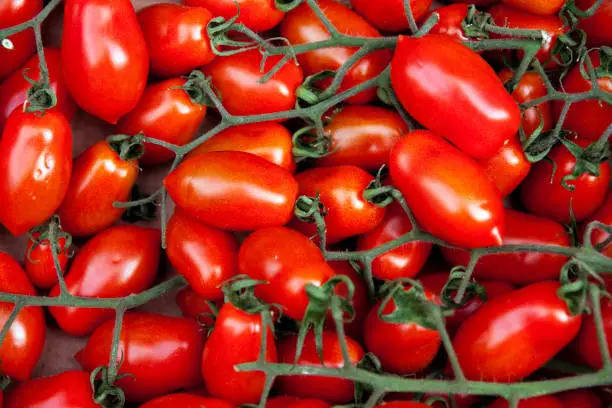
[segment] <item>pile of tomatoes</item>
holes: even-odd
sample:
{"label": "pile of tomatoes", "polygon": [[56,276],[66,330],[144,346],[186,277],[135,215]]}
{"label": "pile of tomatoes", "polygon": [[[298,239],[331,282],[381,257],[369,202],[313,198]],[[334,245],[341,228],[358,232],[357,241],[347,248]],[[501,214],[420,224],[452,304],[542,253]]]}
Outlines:
{"label": "pile of tomatoes", "polygon": [[[64,18],[61,48],[41,47],[31,28],[5,38],[0,53],[0,226],[14,236],[31,234],[22,262],[0,251],[0,292],[8,302],[1,302],[0,373],[13,382],[4,392],[4,407],[15,408],[174,407],[230,408],[248,404],[271,408],[326,408],[343,405],[389,408],[511,406],[504,398],[480,396],[479,382],[493,383],[493,394],[510,397],[501,384],[568,377],[551,359],[579,372],[600,370],[596,385],[611,383],[612,305],[605,288],[612,266],[609,137],[612,127],[612,1],[576,0],[473,0],[479,11],[491,14],[473,36],[474,9],[461,1],[434,7],[431,0],[410,0],[409,19],[402,0],[351,0],[351,7],[334,0],[196,0],[150,5],[136,12],[130,0],[52,0],[46,7],[62,5]],[[43,352],[48,324],[87,342],[74,357],[82,369],[40,378],[31,378]],[[577,389],[520,400],[519,408],[599,408],[611,400],[605,388]],[[166,257],[184,287],[175,296],[183,317],[131,310],[142,296],[159,297],[176,285],[164,286],[161,257]],[[74,160],[71,122],[78,108],[113,127],[106,139],[93,141]],[[0,0],[0,28],[21,24],[43,12],[43,0]],[[122,222],[127,207],[156,204],[164,200],[160,229]],[[293,47],[329,42],[288,58],[268,53],[245,37],[280,37]],[[133,197],[139,175],[155,166],[169,166],[159,191],[144,200]],[[400,393],[402,377],[442,379],[436,393]],[[325,72],[343,69],[335,94],[341,102],[329,110],[313,100],[335,81]],[[390,83],[399,112],[379,100],[375,85],[350,94],[352,88],[373,80]],[[514,38],[529,43],[477,53],[465,44]],[[356,59],[359,48],[332,43],[348,36],[363,38],[381,45]],[[538,48],[526,73],[518,65],[535,42]],[[219,27],[230,21],[238,28],[218,44]],[[513,30],[536,30],[536,40],[507,36]],[[448,395],[444,384],[463,383],[465,394]],[[579,45],[581,51],[561,59],[560,48]],[[435,23],[426,35],[413,35],[427,21]],[[203,121],[214,128],[198,137]],[[176,205],[166,220],[168,198]],[[549,98],[555,89],[567,96]]]}

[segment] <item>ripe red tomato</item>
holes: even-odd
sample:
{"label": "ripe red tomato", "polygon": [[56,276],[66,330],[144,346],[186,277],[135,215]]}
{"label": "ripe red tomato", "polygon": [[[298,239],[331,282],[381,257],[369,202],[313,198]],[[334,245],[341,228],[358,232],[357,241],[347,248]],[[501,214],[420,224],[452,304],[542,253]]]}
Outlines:
{"label": "ripe red tomato", "polygon": [[[432,34],[417,38],[400,36],[391,67],[391,81],[401,103],[414,118],[435,133],[448,139],[461,150],[478,159],[484,159],[492,156],[497,152],[504,142],[517,132],[520,121],[520,111],[517,104],[507,93],[492,68],[477,54],[464,45],[445,35]],[[431,115],[432,110],[438,111],[438,115]],[[431,87],[432,82],[440,86]]]}
{"label": "ripe red tomato", "polygon": [[[366,320],[364,335],[364,340],[367,350],[375,354],[381,362],[383,370],[392,373],[402,375],[422,371],[433,361],[440,347],[441,339],[439,332],[423,326],[417,321],[401,323],[393,323],[382,320],[378,314],[383,301],[379,301],[370,311]],[[396,309],[396,304],[392,298],[386,305],[382,314],[387,315],[393,313]],[[438,299],[430,292],[425,292],[426,299],[438,303]],[[406,289],[410,291],[415,289]]]}
{"label": "ripe red tomato", "polygon": [[[16,34],[6,37],[12,42],[12,49],[6,49],[0,45],[0,59],[2,63],[0,66],[0,80],[3,80],[25,63],[36,50],[35,39],[34,34],[31,29],[27,29]],[[18,24],[23,23],[37,15],[43,9],[43,0],[37,0],[24,1],[20,0],[5,0],[0,5],[0,29],[10,27]]]}
{"label": "ripe red tomato", "polygon": [[[608,45],[612,42],[612,32],[608,29],[612,24],[612,0],[605,0],[598,8],[593,16],[579,20],[578,28],[584,30],[587,35],[587,44],[590,48]],[[575,4],[581,9],[585,10],[592,6],[597,0],[576,0]]]}
{"label": "ripe red tomato", "polygon": [[569,313],[566,302],[556,295],[560,286],[558,282],[547,281],[534,284],[498,297],[487,302],[471,317],[462,324],[453,340],[453,345],[466,378],[471,380],[503,382],[516,382],[528,376],[542,366],[572,341],[580,329],[582,315],[573,316]]}
{"label": "ripe red tomato", "polygon": [[480,163],[488,177],[497,187],[500,192],[502,197],[506,197],[516,189],[528,174],[532,165],[527,159],[517,134],[506,141],[495,155],[487,159],[481,160]]}
{"label": "ripe red tomato", "polygon": [[172,394],[157,398],[142,405],[138,408],[219,408],[236,408],[235,404],[219,399],[209,398],[198,395],[182,393],[180,394]]}
{"label": "ripe red tomato", "polygon": [[[42,353],[46,337],[46,327],[42,307],[29,306],[20,311],[9,329],[5,339],[0,346],[0,358],[2,362],[2,374],[8,376],[15,381],[24,381],[29,379]],[[0,292],[22,294],[36,297],[36,291],[29,280],[20,265],[7,254],[0,251]],[[13,304],[2,302],[0,306],[0,324],[4,327],[14,307]]]}
{"label": "ripe red tomato", "polygon": [[68,371],[52,376],[34,379],[20,384],[9,393],[6,399],[5,408],[50,408],[63,407],[70,408],[74,407],[83,408],[98,408],[101,406],[94,399],[94,392],[90,380],[90,374],[83,371]]}
{"label": "ripe red tomato", "polygon": [[384,402],[375,406],[375,408],[427,408],[430,406],[425,404],[417,402],[407,401],[395,401],[393,402]]}
{"label": "ripe red tomato", "polygon": [[[68,291],[75,296],[112,298],[126,296],[143,291],[151,286],[156,276],[159,260],[161,238],[159,230],[131,225],[122,225],[107,229],[89,240],[78,253],[65,279]],[[70,307],[50,307],[49,310],[63,330],[75,336],[81,336],[90,333],[101,324],[114,316],[114,310]],[[59,296],[61,288],[57,285],[50,291],[50,296]]]}
{"label": "ripe red tomato", "polygon": [[[263,326],[261,314],[250,314],[239,309],[230,303],[226,303],[221,309],[217,318],[215,327],[204,348],[201,361],[201,370],[206,388],[211,395],[222,398],[237,404],[258,403],[264,386],[265,374],[261,372],[239,372],[234,369],[237,364],[255,362],[260,354]],[[267,327],[267,338],[265,356],[267,362],[273,363],[277,362],[277,351],[271,327]]]}
{"label": "ripe red tomato", "polygon": [[[535,164],[527,177],[521,185],[521,199],[527,210],[532,213],[553,219],[562,223],[570,223],[570,202],[577,222],[582,221],[592,215],[603,202],[606,196],[610,179],[610,165],[606,161],[599,166],[600,175],[598,177],[585,173],[575,180],[566,183],[576,188],[572,191],[565,189],[561,183],[564,177],[572,173],[576,160],[575,158],[564,145],[560,144],[553,148],[548,156],[556,165],[556,171],[553,178],[553,165],[549,162],[544,160]],[[583,148],[593,142],[579,138],[574,142]]]}
{"label": "ripe red tomato", "polygon": [[[124,391],[128,402],[143,402],[169,393],[179,389],[196,386],[202,382],[199,363],[205,336],[198,324],[193,319],[165,316],[156,314],[139,312],[127,312],[124,317],[117,360],[123,360],[118,373],[128,373],[133,374],[118,380],[114,383]],[[74,356],[87,372],[108,363],[115,322],[111,320],[98,327],[90,337],[85,347]]]}
{"label": "ripe red tomato", "polygon": [[[571,105],[563,124],[563,128],[576,132],[580,138],[592,140],[598,140],[612,121],[612,106],[602,101],[591,99],[576,102]],[[577,93],[590,91],[592,87],[590,80],[583,78],[579,66],[574,66],[564,78],[562,82],[564,92]],[[604,76],[596,80],[601,89],[608,93],[612,93],[612,78]],[[596,52],[589,53],[594,69],[600,67],[600,55]],[[555,119],[558,119],[563,106],[561,102],[554,102]],[[586,62],[584,66],[586,68]]]}
{"label": "ripe red tomato", "polygon": [[296,167],[293,156],[292,151],[293,146],[291,133],[284,127],[278,123],[270,122],[264,122],[231,127],[223,131],[207,140],[189,154],[192,156],[213,151],[240,151],[252,154],[260,157],[288,170],[293,173]]}
{"label": "ripe red tomato", "polygon": [[223,300],[223,295],[221,287],[223,283],[237,274],[238,268],[238,244],[236,238],[230,233],[216,229],[189,217],[178,207],[168,222],[166,234],[167,244],[166,252],[171,263],[175,270],[185,277],[193,289],[206,300]]}
{"label": "ripe red tomato", "polygon": [[204,7],[211,11],[214,16],[223,16],[227,21],[238,14],[238,7],[240,13],[236,22],[244,24],[247,27],[257,32],[269,30],[279,24],[285,14],[276,8],[274,0],[182,0],[185,5],[192,6],[199,6]]}
{"label": "ripe red tomato", "polygon": [[[333,404],[345,404],[353,399],[354,389],[354,383],[350,380],[309,375],[280,376],[275,380],[275,385],[279,392],[303,398],[313,398],[320,399]],[[342,367],[344,363],[340,348],[340,344],[337,334],[331,331],[324,331],[322,337],[322,360],[320,359],[316,349],[314,335],[311,331],[306,336],[303,349],[300,357],[297,361],[297,365],[321,367],[323,360],[325,368],[337,368]],[[293,335],[282,339],[278,342],[279,362],[293,364],[295,360],[297,336]],[[364,354],[363,350],[359,344],[347,336],[347,344],[351,362],[355,364],[360,361]]]}
{"label": "ripe red tomato", "polygon": [[[0,85],[0,130],[2,129],[12,111],[19,106],[23,105],[27,98],[27,92],[32,85],[24,78],[23,72],[27,69],[27,76],[32,79],[38,81],[40,78],[40,69],[38,55],[33,55],[20,70],[15,72],[4,80]],[[76,106],[65,85],[61,63],[60,51],[56,48],[49,47],[44,49],[45,58],[49,75],[50,86],[57,98],[57,105],[53,109],[63,113],[67,120],[71,120],[76,110]]]}
{"label": "ripe red tomato", "polygon": [[546,16],[559,14],[558,13],[565,2],[565,0],[537,0],[535,1],[531,0],[503,0],[504,3],[510,5],[525,11],[533,14]]}
{"label": "ripe red tomato", "polygon": [[[41,242],[33,249],[34,242],[30,239],[25,253],[24,262],[25,270],[29,278],[34,285],[41,289],[51,289],[58,281],[52,254],[52,249],[49,241],[45,240]],[[70,248],[65,247],[66,242],[65,238],[58,238],[58,244],[61,252],[57,254],[62,273],[66,274],[66,269],[69,259]],[[41,234],[35,233],[34,237],[35,239]]]}
{"label": "ripe red tomato", "polygon": [[289,110],[294,108],[296,101],[296,90],[303,80],[302,69],[292,61],[287,63],[265,83],[259,83],[260,79],[282,59],[281,55],[267,57],[262,70],[261,66],[264,58],[259,50],[253,50],[233,55],[219,57],[203,68],[203,72],[211,78],[213,86],[227,111],[233,115],[254,115],[271,113]]}
{"label": "ripe red tomato", "polygon": [[480,9],[482,9],[488,7],[501,1],[502,0],[450,0],[451,3],[462,3],[473,4],[476,6]]}
{"label": "ripe red tomato", "polygon": [[[372,263],[372,272],[373,276],[380,279],[393,280],[400,278],[410,278],[416,276],[421,270],[428,258],[432,248],[432,244],[421,242],[411,242],[377,256]],[[376,227],[358,238],[357,247],[359,251],[369,250],[383,245],[408,233],[413,229],[410,219],[398,203],[392,203],[387,208],[383,221]]]}
{"label": "ripe red tomato", "polygon": [[[133,135],[142,132],[148,137],[161,140],[170,143],[181,146],[192,140],[207,112],[206,106],[192,102],[187,92],[181,89],[177,89],[185,84],[185,79],[179,78],[174,78],[150,85],[145,90],[139,102],[133,110],[119,120],[115,129],[115,133]],[[144,155],[139,159],[139,163],[146,165],[155,165],[172,160],[175,156],[173,152],[163,147],[146,143]]]}
{"label": "ripe red tomato", "polygon": [[259,157],[244,152],[227,151],[223,152],[211,152],[191,157],[185,161],[165,178],[164,184],[175,203],[189,215],[217,228],[233,230],[253,230],[266,227],[284,225],[291,219],[294,203],[297,197],[298,185],[290,172]]}
{"label": "ripe red tomato", "polygon": [[468,9],[468,4],[461,3],[459,4],[454,4],[440,7],[432,11],[429,15],[433,13],[437,13],[439,17],[438,21],[429,32],[431,34],[443,34],[451,37],[459,41],[470,41],[471,39],[464,32],[462,25],[463,20],[467,19]]}
{"label": "ripe red tomato", "polygon": [[193,70],[212,61],[216,57],[210,46],[210,40],[207,34],[207,26],[213,15],[208,9],[201,7],[187,7],[176,4],[167,3],[151,5],[138,12],[138,20],[142,29],[147,46],[151,64],[150,69],[152,74],[161,77],[170,77],[189,74]]}
{"label": "ripe red tomato", "polygon": [[[294,45],[305,44],[328,39],[332,37],[309,5],[304,3],[287,14],[280,27],[281,35],[286,38]],[[330,21],[341,33],[353,36],[376,38],[381,34],[359,15],[343,4],[332,0],[318,0],[319,6]],[[308,52],[296,56],[306,75],[312,75],[325,70],[337,71],[358,49],[354,47],[331,47]],[[337,92],[345,91],[379,75],[386,67],[391,59],[391,53],[385,49],[370,54],[358,61],[348,72]],[[375,100],[377,90],[373,87],[348,99],[348,103],[362,104]],[[321,82],[324,88],[331,84],[331,79]]]}
{"label": "ripe red tomato", "polygon": [[466,248],[497,245],[502,244],[503,228],[503,204],[498,190],[488,178],[480,165],[440,137],[428,131],[418,130],[410,133],[395,146],[390,155],[390,171],[393,184],[403,195],[418,221],[427,231],[451,244]]}
{"label": "ripe red tomato", "polygon": [[559,400],[563,402],[565,408],[602,408],[602,402],[595,393],[586,389],[578,389],[556,394],[556,396]]}
{"label": "ripe red tomato", "polygon": [[[342,275],[348,277],[353,284],[354,288],[353,296],[351,300],[353,305],[354,313],[352,320],[345,323],[345,329],[347,334],[354,339],[360,341],[363,335],[363,327],[370,308],[370,303],[367,285],[361,275],[346,261],[330,261],[329,264],[337,275]],[[336,287],[335,293],[342,297],[347,298],[348,294],[348,287],[343,284]],[[330,315],[327,322],[330,327],[335,323]]]}
{"label": "ripe red tomato", "polygon": [[64,200],[58,211],[64,230],[74,236],[90,236],[107,228],[120,219],[125,209],[112,207],[115,201],[123,202],[128,200],[139,171],[138,165],[135,160],[126,161],[121,159],[118,153],[105,141],[100,141],[90,147],[75,159],[72,177]]}
{"label": "ripe red tomato", "polygon": [[[349,237],[365,233],[375,228],[382,220],[386,210],[367,201],[363,197],[363,192],[374,178],[369,173],[355,166],[335,166],[310,169],[296,175],[296,179],[299,184],[299,195],[314,197],[318,194],[321,202],[326,208],[325,220],[327,232],[327,243],[331,245]],[[306,223],[293,219],[292,226],[299,231],[310,237],[316,234],[316,227],[314,223]]]}
{"label": "ripe red tomato", "polygon": [[[576,341],[578,354],[585,363],[596,369],[601,369],[603,366],[597,335],[595,323],[593,315],[588,315],[584,318],[584,322]],[[603,319],[604,328],[607,338],[607,346],[608,350],[612,351],[612,301],[605,298],[601,302],[601,311]]]}
{"label": "ripe red tomato", "polygon": [[292,403],[287,407],[289,408],[331,408],[333,407],[329,404],[323,401],[314,399],[306,399],[302,400],[299,400]]}
{"label": "ripe red tomato", "polygon": [[62,39],[62,64],[67,87],[78,104],[87,112],[112,124],[135,107],[146,86],[149,66],[147,46],[132,5],[129,0],[66,0],[64,10],[64,29]]}
{"label": "ripe red tomato", "polygon": [[[583,239],[586,227],[590,222],[597,221],[601,222],[607,225],[612,225],[612,194],[608,194],[608,195],[601,207],[588,219],[583,222],[579,237]],[[599,229],[595,229],[592,233],[590,238],[593,245],[599,244],[605,241],[609,235]],[[612,245],[607,245],[605,249],[601,251],[609,257],[612,257]]]}
{"label": "ripe red tomato", "polygon": [[[367,21],[381,31],[396,32],[404,31],[409,29],[409,25],[403,0],[383,0],[379,2],[373,2],[370,0],[351,0],[352,5],[358,13],[362,15]],[[415,20],[420,20],[430,8],[432,0],[411,0],[410,5],[411,11]]]}
{"label": "ripe red tomato", "polygon": [[[519,401],[518,408],[565,408],[565,405],[559,400],[551,396],[543,396],[539,397],[535,397]],[[490,408],[508,408],[510,407],[509,403],[505,399],[499,398],[493,402],[490,406]]]}
{"label": "ripe red tomato", "polygon": [[293,403],[296,402],[300,401],[300,399],[296,397],[288,396],[281,396],[277,397],[269,398],[266,403],[266,408],[285,408],[289,406]]}
{"label": "ripe red tomato", "polygon": [[323,166],[354,165],[368,171],[375,171],[388,162],[389,153],[402,136],[408,132],[408,128],[401,116],[394,111],[373,106],[364,105],[348,106],[343,107],[340,112],[334,115],[330,123],[325,128],[325,134],[331,139],[330,154],[322,158],[316,160],[316,166]]}
{"label": "ripe red tomato", "polygon": [[60,112],[49,111],[42,114],[25,112],[17,107],[7,120],[0,142],[0,195],[0,222],[14,235],[20,235],[45,221],[57,210],[65,196],[71,175],[72,163],[72,135],[70,124]]}
{"label": "ripe red tomato", "polygon": [[[474,278],[486,280],[498,280],[517,285],[525,285],[541,281],[558,279],[562,267],[568,259],[564,256],[545,253],[529,252],[518,252],[510,254],[499,254],[487,255],[479,259],[474,272]],[[553,245],[570,247],[570,239],[564,227],[557,222],[544,218],[513,210],[505,209],[503,245]],[[447,261],[453,265],[467,265],[470,257],[468,252],[446,248],[442,248],[442,252]]]}
{"label": "ripe red tomato", "polygon": [[211,303],[205,299],[191,288],[188,286],[177,292],[175,301],[184,316],[187,317],[197,319],[200,324],[205,327],[211,327],[214,325],[214,321],[212,317],[204,314],[212,314]]}

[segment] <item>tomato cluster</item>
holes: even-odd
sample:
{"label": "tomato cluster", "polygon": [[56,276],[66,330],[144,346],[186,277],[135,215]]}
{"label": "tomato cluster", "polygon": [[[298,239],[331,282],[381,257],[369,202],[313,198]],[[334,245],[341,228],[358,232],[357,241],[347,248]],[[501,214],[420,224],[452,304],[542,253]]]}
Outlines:
{"label": "tomato cluster", "polygon": [[[351,7],[337,0],[189,0],[150,5],[137,11],[129,0],[67,0],[59,2],[0,0],[0,221],[3,237],[29,234],[22,264],[0,250],[0,373],[15,382],[0,397],[0,408],[89,408],[131,405],[143,408],[231,408],[253,403],[270,408],[322,408],[350,404],[381,408],[512,406],[511,396],[538,395],[518,401],[518,408],[601,408],[606,397],[599,387],[609,379],[612,347],[612,306],[607,289],[612,266],[609,137],[612,132],[612,1],[575,0],[479,0],[443,5],[427,0],[350,0]],[[33,379],[45,347],[48,325],[84,342],[74,358],[80,369]],[[106,123],[108,138],[88,142],[85,150],[74,156],[72,124],[77,109]],[[42,47],[37,16],[61,4],[64,10],[61,47]],[[135,195],[140,174],[167,170],[156,194],[143,198]],[[182,287],[168,300],[182,315],[131,309]],[[160,228],[135,223],[129,209],[160,205]],[[552,396],[530,386],[511,393],[501,384],[555,378]],[[598,371],[570,382],[558,366]],[[27,22],[31,27],[3,38],[2,29]],[[446,392],[448,384],[464,386],[459,394]],[[162,280],[165,260],[174,277]]]}

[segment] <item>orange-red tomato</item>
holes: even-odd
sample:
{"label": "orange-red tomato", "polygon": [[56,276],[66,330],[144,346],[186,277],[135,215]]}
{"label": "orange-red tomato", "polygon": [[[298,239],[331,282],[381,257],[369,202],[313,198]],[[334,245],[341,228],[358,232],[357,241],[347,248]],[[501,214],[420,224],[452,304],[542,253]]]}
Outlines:
{"label": "orange-red tomato", "polygon": [[221,16],[228,20],[232,18],[238,14],[238,7],[240,12],[236,22],[244,24],[247,27],[257,32],[269,30],[279,24],[285,14],[276,8],[274,0],[182,0],[185,5],[192,6],[201,6],[211,11],[214,16]]}
{"label": "orange-red tomato", "polygon": [[532,165],[527,159],[517,134],[506,141],[495,155],[487,159],[481,160],[480,163],[483,166],[488,177],[496,185],[500,192],[502,197],[506,197],[516,189],[529,173]]}
{"label": "orange-red tomato", "polygon": [[564,4],[566,0],[503,0],[504,3],[518,8],[533,14],[546,16],[551,15],[556,15]]}
{"label": "orange-red tomato", "polygon": [[[586,316],[579,334],[576,341],[577,350],[578,354],[583,361],[591,367],[598,370],[603,368],[602,357],[600,351],[594,317],[592,314]],[[612,351],[612,301],[604,297],[601,302],[601,312],[603,321],[604,331],[606,335],[607,341],[606,345],[609,351]]]}
{"label": "orange-red tomato", "polygon": [[[363,16],[371,24],[381,31],[398,32],[407,30],[409,25],[403,0],[384,0],[380,1],[362,0],[351,0],[351,3],[357,12]],[[410,0],[410,8],[413,16],[416,21],[420,20],[430,7],[433,0]]]}
{"label": "orange-red tomato", "polygon": [[214,324],[214,318],[205,314],[212,314],[211,303],[205,299],[191,288],[188,286],[177,292],[175,300],[177,305],[181,310],[183,316],[191,318],[197,319],[199,323],[205,327],[212,327]]}
{"label": "orange-red tomato", "polygon": [[[30,239],[25,253],[24,262],[25,270],[32,283],[37,287],[43,289],[50,289],[56,284],[58,280],[52,254],[52,247],[48,240],[41,241],[33,250],[34,241]],[[61,252],[57,254],[62,273],[65,274],[69,259],[70,248],[65,248],[66,238],[58,238],[58,244]],[[36,239],[40,234],[35,234],[32,236]]]}
{"label": "orange-red tomato", "polygon": [[470,41],[470,37],[465,34],[462,27],[462,22],[466,19],[468,12],[468,4],[459,3],[441,7],[434,10],[430,13],[437,13],[439,17],[438,21],[429,32],[431,34],[442,34],[447,35],[459,41]]}
{"label": "orange-red tomato", "polygon": [[198,395],[183,393],[179,394],[173,394],[160,397],[150,401],[140,406],[139,408],[216,408],[235,408],[236,406],[229,402],[219,399],[209,398]]}
{"label": "orange-red tomato", "polygon": [[[3,80],[25,63],[36,50],[35,39],[34,34],[31,29],[27,29],[6,38],[12,42],[12,49],[7,49],[0,45],[0,72],[0,80]],[[43,0],[30,0],[26,1],[18,0],[7,0],[0,3],[0,29],[2,29],[23,23],[35,16],[43,9]]]}

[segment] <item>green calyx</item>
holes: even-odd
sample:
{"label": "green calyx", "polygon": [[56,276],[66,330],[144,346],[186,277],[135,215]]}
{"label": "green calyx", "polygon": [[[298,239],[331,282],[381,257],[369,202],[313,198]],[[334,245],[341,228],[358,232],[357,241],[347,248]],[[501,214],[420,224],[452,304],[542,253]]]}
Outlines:
{"label": "green calyx", "polygon": [[292,153],[298,162],[304,159],[317,159],[325,157],[333,153],[331,150],[332,142],[331,137],[324,132],[316,132],[316,125],[309,125],[300,129],[294,133],[292,138],[293,144]]}
{"label": "green calyx", "polygon": [[487,300],[486,292],[483,286],[479,285],[473,281],[469,281],[463,296],[459,302],[455,301],[455,295],[463,283],[466,278],[465,267],[461,266],[457,266],[452,269],[448,280],[442,290],[441,297],[442,302],[445,308],[452,310],[460,308],[473,299],[477,297],[484,301]]}
{"label": "green calyx", "polygon": [[[32,244],[27,253],[27,257],[30,262],[39,262],[30,258],[32,251],[42,244],[51,245],[52,250],[58,255],[64,251],[70,258],[73,254],[71,250],[72,244],[72,236],[64,231],[62,230],[59,215],[53,215],[48,221],[30,230],[28,234]],[[64,239],[65,241],[63,248],[59,245],[59,239]]]}
{"label": "green calyx", "polygon": [[596,177],[600,176],[600,168],[601,164],[607,161],[610,155],[610,146],[606,139],[601,139],[591,144],[585,148],[580,147],[575,143],[565,138],[561,138],[561,141],[575,158],[577,159],[571,174],[564,176],[562,180],[562,184],[564,188],[570,191],[574,191],[576,186],[567,183],[577,179],[581,176],[586,173]]}
{"label": "green calyx", "polygon": [[[389,290],[381,303],[378,313],[379,318],[387,323],[400,324],[415,324],[431,330],[437,330],[437,324],[432,312],[433,309],[439,307],[429,301],[425,295],[422,286],[417,281],[409,280],[398,280],[390,283],[388,288],[382,290]],[[394,310],[390,313],[384,314],[387,306],[393,300]],[[410,283],[411,287],[407,290],[404,286],[405,282]]]}
{"label": "green calyx", "polygon": [[210,107],[214,106],[212,102],[208,96],[207,89],[211,86],[210,81],[200,70],[194,70],[189,75],[184,85],[178,88],[184,90],[188,94],[191,101],[195,104],[204,105]]}
{"label": "green calyx", "polygon": [[226,303],[229,302],[237,308],[249,314],[259,314],[265,311],[269,311],[270,306],[255,296],[255,286],[262,284],[267,284],[268,282],[253,279],[245,275],[238,275],[226,282],[223,286],[222,290],[224,294]]}
{"label": "green calyx", "polygon": [[580,29],[574,28],[568,32],[557,37],[557,41],[551,53],[551,60],[554,60],[560,67],[568,68],[577,61],[581,60],[587,54],[586,35],[584,31]]}
{"label": "green calyx", "polygon": [[468,38],[481,39],[489,38],[489,34],[487,27],[494,24],[492,16],[487,13],[479,12],[473,4],[468,6],[467,17],[461,22],[461,26],[464,33]]}
{"label": "green calyx", "polygon": [[277,9],[283,12],[288,12],[294,9],[300,5],[303,1],[304,0],[275,0],[274,2]]}
{"label": "green calyx", "polygon": [[363,198],[367,201],[379,207],[385,207],[392,203],[396,199],[398,191],[394,187],[383,184],[383,180],[387,177],[388,172],[386,167],[384,164],[378,171],[376,177],[363,192]]}
{"label": "green calyx", "polygon": [[90,380],[92,388],[94,401],[103,408],[121,408],[125,406],[125,394],[120,388],[114,385],[115,381],[124,377],[129,376],[129,374],[124,374],[117,376],[113,376],[107,366],[102,366],[97,368],[91,373]]}
{"label": "green calyx", "polygon": [[328,211],[320,200],[318,195],[314,197],[304,196],[300,196],[296,201],[294,212],[296,216],[300,221],[305,222],[312,223],[316,223],[318,217],[324,217]]}
{"label": "green calyx", "polygon": [[145,136],[142,132],[133,136],[120,134],[108,136],[106,140],[113,151],[114,150],[122,160],[127,161],[136,160],[142,157],[144,153],[144,142]]}
{"label": "green calyx", "polygon": [[296,102],[299,107],[305,107],[314,105],[326,99],[330,96],[325,95],[325,90],[320,88],[318,83],[322,80],[332,78],[336,75],[336,71],[329,70],[325,70],[307,77],[302,84],[296,89],[297,102]]}
{"label": "green calyx", "polygon": [[23,69],[23,75],[25,79],[31,86],[26,93],[27,101],[26,112],[42,113],[47,110],[53,108],[57,105],[57,97],[53,89],[49,86],[48,82],[43,80],[37,81],[29,77],[27,73],[28,69]]}

